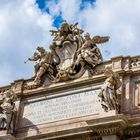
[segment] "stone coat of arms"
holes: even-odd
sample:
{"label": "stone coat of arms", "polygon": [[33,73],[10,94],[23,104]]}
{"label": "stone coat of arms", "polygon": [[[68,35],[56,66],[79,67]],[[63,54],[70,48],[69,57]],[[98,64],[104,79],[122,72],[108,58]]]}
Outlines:
{"label": "stone coat of arms", "polygon": [[58,30],[50,30],[51,33],[54,38],[49,48],[50,48],[50,52],[46,51],[43,47],[38,47],[37,50],[32,57],[27,60],[33,61],[37,61],[34,67],[35,68],[34,85],[39,85],[39,86],[44,83],[45,79],[50,82],[56,82],[79,78],[83,75],[86,70],[92,70],[103,61],[103,59],[100,51],[96,44],[104,43],[108,41],[109,37],[107,36],[103,37],[99,36],[95,36],[91,38],[89,33],[85,33],[83,36],[84,31],[81,29],[77,27],[78,23],[73,24],[69,24],[65,21]]}

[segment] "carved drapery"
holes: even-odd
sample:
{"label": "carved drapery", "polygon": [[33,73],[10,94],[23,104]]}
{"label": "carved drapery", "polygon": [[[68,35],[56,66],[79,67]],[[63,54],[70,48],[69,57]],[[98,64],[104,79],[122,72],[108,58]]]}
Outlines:
{"label": "carved drapery", "polygon": [[140,108],[140,82],[136,82],[135,84],[135,88],[134,99],[134,106],[138,108]]}

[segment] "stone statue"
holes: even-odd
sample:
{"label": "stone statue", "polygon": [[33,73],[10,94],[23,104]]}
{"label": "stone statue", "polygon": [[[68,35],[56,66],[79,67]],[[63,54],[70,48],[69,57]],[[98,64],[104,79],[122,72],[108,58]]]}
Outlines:
{"label": "stone statue", "polygon": [[12,91],[14,90],[10,90],[5,93],[3,93],[2,105],[1,103],[0,108],[0,130],[7,130],[7,134],[13,134],[14,132],[14,122],[16,109],[15,108],[15,104],[14,102],[16,99],[17,98],[14,92]]}
{"label": "stone statue", "polygon": [[107,67],[105,70],[105,73],[104,74],[107,78],[104,83],[98,96],[101,98],[101,104],[104,109],[106,112],[110,110],[115,110],[119,112],[120,107],[117,96],[117,92],[116,92],[119,87],[120,89],[121,83],[121,82],[118,74],[112,71],[111,68]]}
{"label": "stone statue", "polygon": [[37,52],[35,52],[33,56],[30,58],[28,59],[31,61],[36,61],[36,63],[34,67],[35,71],[34,81],[37,85],[41,83],[41,79],[44,73],[45,75],[46,71],[47,73],[50,78],[53,78],[53,69],[52,65],[53,61],[53,56],[51,52],[44,51],[46,50],[42,47],[37,47]]}
{"label": "stone statue", "polygon": [[95,37],[91,38],[89,33],[86,33],[84,37],[83,38],[83,33],[84,31],[82,29],[78,28],[78,23],[72,24],[70,24],[65,21],[64,21],[58,30],[50,30],[50,33],[51,31],[53,37],[54,37],[50,47],[51,52],[46,52],[44,48],[42,47],[38,47],[37,50],[32,57],[27,60],[33,61],[37,61],[34,67],[35,71],[34,82],[36,84],[35,87],[37,87],[37,85],[41,85],[42,80],[42,76],[44,78],[45,73],[49,73],[47,77],[49,77],[54,80],[53,81],[53,82],[66,81],[71,79],[75,79],[80,77],[84,74],[87,69],[91,75],[93,70],[98,64],[102,63],[103,59],[100,51],[96,44],[100,44],[109,41],[109,37],[107,36],[103,37],[97,36],[93,36]]}
{"label": "stone statue", "polygon": [[52,36],[55,36],[53,40],[53,41],[57,41],[60,43],[56,44],[60,47],[62,47],[62,46],[65,40],[66,41],[74,42],[73,34],[71,33],[73,33],[72,29],[73,31],[75,27],[72,23],[72,25],[69,25],[65,20],[64,23],[62,23],[61,27],[59,27],[61,28],[56,31],[54,30],[50,30],[51,33],[52,31]]}
{"label": "stone statue", "polygon": [[103,61],[102,58],[101,54],[99,50],[96,45],[92,43],[92,38],[91,40],[90,35],[91,34],[87,33],[85,35],[85,40],[81,48],[78,49],[77,53],[77,57],[76,64],[78,64],[83,61],[84,61],[91,65],[93,69],[97,64],[99,64]]}
{"label": "stone statue", "polygon": [[73,24],[69,24],[65,21],[60,27],[57,31],[51,30],[52,34],[53,37],[54,35],[54,40],[52,40],[56,42],[50,47],[54,49],[53,50],[54,57],[57,58],[58,62],[57,68],[56,81],[65,81],[69,79],[74,79],[79,78],[83,74],[85,70],[85,66],[88,65],[89,65],[91,70],[92,69],[97,65],[100,64],[103,60],[101,53],[96,44],[104,43],[108,41],[110,37],[106,36],[104,37],[96,36],[91,39],[90,34],[88,33],[86,33],[84,37],[82,36],[83,30],[77,27],[78,23]]}

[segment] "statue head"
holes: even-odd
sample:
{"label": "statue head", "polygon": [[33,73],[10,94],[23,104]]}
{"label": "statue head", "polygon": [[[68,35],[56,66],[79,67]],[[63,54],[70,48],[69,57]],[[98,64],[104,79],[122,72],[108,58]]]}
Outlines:
{"label": "statue head", "polygon": [[46,50],[42,47],[38,46],[37,49],[40,53],[44,53],[45,51]]}
{"label": "statue head", "polygon": [[62,32],[63,31],[68,32],[70,27],[68,23],[67,23],[65,19],[64,24],[63,22],[60,28]]}
{"label": "statue head", "polygon": [[110,67],[106,67],[104,74],[106,77],[109,77],[113,75],[113,71],[112,70]]}
{"label": "statue head", "polygon": [[90,39],[90,34],[88,32],[84,35],[85,39]]}
{"label": "statue head", "polygon": [[34,52],[34,56],[38,56],[38,53],[36,52]]}

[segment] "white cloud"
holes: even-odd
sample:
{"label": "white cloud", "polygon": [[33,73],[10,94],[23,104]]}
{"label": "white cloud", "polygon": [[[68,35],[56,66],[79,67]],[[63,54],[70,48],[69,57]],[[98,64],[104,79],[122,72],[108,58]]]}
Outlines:
{"label": "white cloud", "polygon": [[57,16],[61,14],[61,15],[63,19],[67,19],[67,21],[72,22],[74,22],[76,19],[80,9],[81,0],[68,0],[70,1],[64,0],[60,0],[57,2],[54,0],[50,0],[52,1],[47,2],[49,1],[46,1],[46,7],[48,7],[51,15],[53,16]]}
{"label": "white cloud", "polygon": [[51,40],[49,30],[52,29],[52,25],[53,21],[52,17],[48,14],[46,13],[42,13],[41,11],[35,3],[35,0],[16,0],[8,1],[10,0],[6,0],[4,1],[0,1],[0,68],[0,86],[8,84],[14,80],[22,78],[28,78],[32,77],[33,73],[33,64],[31,63],[25,65],[24,62],[27,58],[31,56],[35,49],[38,45],[42,45],[46,47],[47,48]]}
{"label": "white cloud", "polygon": [[[139,40],[140,32],[139,28],[140,22],[140,0],[115,0],[117,1],[111,0],[96,0],[96,2],[92,3],[85,2],[83,8],[84,6],[84,10],[80,10],[80,7],[82,3],[80,0],[73,0],[68,2],[65,0],[58,0],[60,1],[56,4],[53,0],[50,5],[48,5],[53,16],[56,12],[58,15],[58,13],[62,15],[63,19],[65,19],[69,22],[74,22],[78,21],[80,26],[86,31],[88,31],[92,36],[95,35],[108,35],[111,37],[109,42],[108,43],[103,45],[104,46],[99,46],[102,52],[105,59],[109,59],[112,57],[119,55],[136,55],[140,54],[140,48],[139,50],[140,42],[140,38]],[[53,8],[57,9],[54,14],[53,12]]]}
{"label": "white cloud", "polygon": [[[116,0],[118,1],[110,0],[97,0],[95,4],[95,9],[91,6],[87,7],[86,9],[79,13],[79,20],[83,27],[92,34],[94,35],[98,34],[101,35],[108,35],[111,37],[110,42],[105,45],[100,47],[102,51],[105,58],[108,59],[115,56],[120,55],[136,55],[140,54],[140,50],[138,49],[140,44],[139,35],[140,37],[139,23],[140,25],[140,15],[137,13],[140,13],[140,1],[138,0],[132,1],[134,0]],[[105,50],[109,51],[110,55],[107,56],[105,53]]]}
{"label": "white cloud", "polygon": [[[139,50],[140,42],[140,38],[139,40],[140,32],[139,28],[140,22],[140,0],[102,0],[97,0],[93,4],[86,2],[82,3],[82,0],[58,0],[57,2],[54,0],[48,1],[46,0],[46,5],[49,9],[50,14],[41,11],[35,3],[35,0],[1,0],[0,3],[0,67],[1,65],[0,74],[0,85],[4,85],[8,84],[14,80],[14,79],[27,78],[31,77],[33,74],[33,65],[29,63],[25,65],[23,62],[34,52],[37,45],[42,45],[47,47],[51,41],[51,37],[49,31],[50,29],[54,28],[52,25],[54,17],[60,15],[70,23],[79,21],[79,26],[83,28],[84,30],[89,32],[92,36],[97,35],[108,35],[111,37],[109,42],[103,45],[104,46],[99,46],[105,59],[109,59],[112,57],[120,55],[136,55],[140,54],[140,48]],[[83,9],[81,11],[80,6],[82,5]]]}

